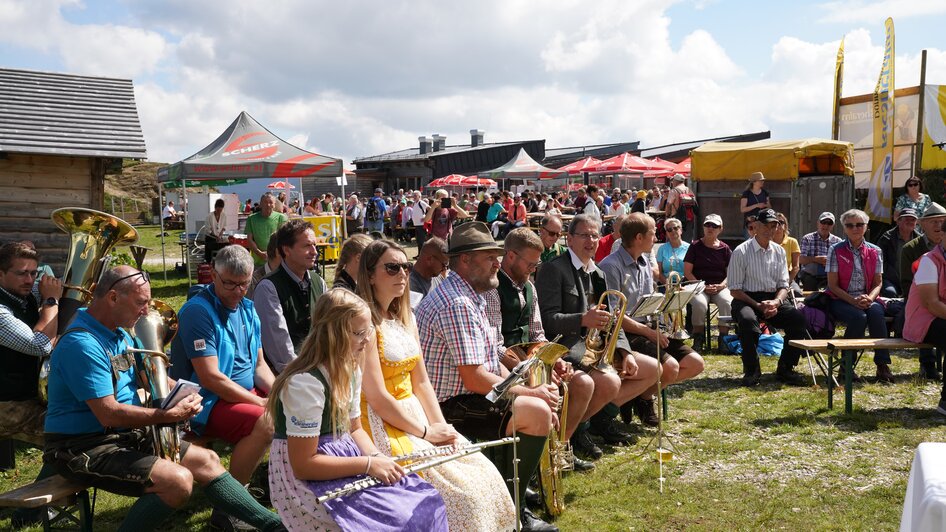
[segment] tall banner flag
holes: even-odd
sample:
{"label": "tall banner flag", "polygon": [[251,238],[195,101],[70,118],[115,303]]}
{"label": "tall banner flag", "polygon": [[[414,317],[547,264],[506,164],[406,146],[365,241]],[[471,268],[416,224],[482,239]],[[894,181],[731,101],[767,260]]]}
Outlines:
{"label": "tall banner flag", "polygon": [[894,137],[895,116],[894,95],[894,61],[895,57],[894,26],[892,18],[888,18],[885,22],[886,35],[885,39],[883,64],[873,96],[872,108],[873,114],[873,145],[871,174],[869,179],[866,212],[871,219],[887,223],[891,222]]}
{"label": "tall banner flag", "polygon": [[946,168],[946,85],[925,85],[925,95],[923,125],[923,147],[921,168],[925,170]]}
{"label": "tall banner flag", "polygon": [[844,38],[843,36],[837,53],[836,64],[834,74],[834,92],[832,122],[832,140],[839,140],[840,114],[840,99],[842,95],[843,72],[844,62]]}

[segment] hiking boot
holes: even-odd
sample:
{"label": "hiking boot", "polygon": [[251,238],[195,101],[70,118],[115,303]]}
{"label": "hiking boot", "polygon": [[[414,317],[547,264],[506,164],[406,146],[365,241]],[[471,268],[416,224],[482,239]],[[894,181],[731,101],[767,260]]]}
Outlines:
{"label": "hiking boot", "polygon": [[792,369],[778,369],[775,375],[777,381],[781,382],[790,386],[805,386],[806,384],[805,378],[800,374]]}
{"label": "hiking boot", "polygon": [[640,396],[633,400],[635,413],[636,413],[642,424],[652,427],[657,427],[659,424],[659,419],[656,410],[656,402],[654,397],[647,399]]}
{"label": "hiking boot", "polygon": [[882,383],[889,383],[891,384],[895,382],[894,376],[888,364],[882,363],[877,363],[876,376],[877,382]]}
{"label": "hiking boot", "polygon": [[741,381],[743,386],[750,387],[756,386],[760,383],[761,377],[761,370],[758,359],[750,360],[743,358],[743,368],[744,374]]}
{"label": "hiking boot", "polygon": [[919,374],[920,378],[939,382],[942,381],[942,375],[936,368],[935,363],[931,360],[921,361]]}
{"label": "hiking boot", "polygon": [[589,432],[594,435],[601,437],[605,443],[612,445],[625,444],[631,444],[636,443],[637,437],[622,431],[616,424],[616,420],[612,419],[604,423],[592,423]]}
{"label": "hiking boot", "polygon": [[577,430],[570,439],[573,452],[575,455],[594,460],[601,458],[603,456],[603,452],[591,439],[587,430]]}

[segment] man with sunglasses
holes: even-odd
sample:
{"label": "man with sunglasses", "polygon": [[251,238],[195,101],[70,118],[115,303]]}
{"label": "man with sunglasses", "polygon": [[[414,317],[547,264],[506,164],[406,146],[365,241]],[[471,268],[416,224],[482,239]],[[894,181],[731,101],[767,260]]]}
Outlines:
{"label": "man with sunglasses", "polygon": [[281,226],[273,236],[282,261],[279,268],[259,282],[255,290],[253,300],[261,322],[262,345],[266,359],[277,375],[296,357],[296,352],[309,331],[313,304],[327,289],[325,281],[313,270],[317,257],[317,240],[311,223],[300,219],[294,219]]}
{"label": "man with sunglasses", "polygon": [[803,289],[807,291],[821,290],[827,287],[827,273],[825,268],[827,261],[828,250],[843,239],[831,233],[835,223],[835,215],[830,212],[822,212],[819,216],[818,229],[803,236],[800,243],[800,260],[801,270],[797,276]]}
{"label": "man with sunglasses", "polygon": [[567,252],[567,247],[558,243],[563,233],[563,222],[561,216],[552,214],[543,217],[540,222],[540,228],[539,235],[543,245],[544,249],[540,257],[540,262],[545,263]]}
{"label": "man with sunglasses", "polygon": [[166,410],[139,406],[135,359],[126,349],[135,343],[126,330],[133,328],[138,319],[148,313],[151,291],[148,275],[129,266],[120,266],[104,273],[94,291],[92,300],[87,309],[80,309],[70,327],[61,337],[51,359],[48,412],[46,417],[44,461],[66,477],[111,492],[138,498],[126,514],[121,530],[152,530],[177,509],[186,504],[196,482],[214,507],[261,530],[284,530],[278,516],[260,505],[223,467],[213,451],[182,441],[179,462],[155,456],[150,431],[157,425],[175,424],[193,418],[202,411],[201,396],[195,392]]}
{"label": "man with sunglasses", "polygon": [[[760,322],[764,320],[767,325],[783,329],[787,340],[807,338],[806,320],[803,314],[788,301],[789,280],[784,248],[770,240],[779,223],[777,215],[773,209],[763,209],[757,214],[756,235],[738,246],[733,251],[727,271],[728,284],[732,298],[732,313],[737,322],[742,351],[743,373],[742,382],[744,386],[757,386],[762,378],[757,348],[761,333]],[[794,370],[802,351],[786,342],[778,361],[776,376],[778,381],[795,386],[804,386],[805,379]]]}
{"label": "man with sunglasses", "polygon": [[8,243],[0,249],[0,438],[10,438],[43,445],[43,418],[46,408],[37,399],[39,359],[51,353],[57,333],[58,300],[63,292],[60,281],[49,275],[43,276],[38,285],[41,303],[37,303],[32,293],[34,281],[38,275],[39,256],[27,243]]}
{"label": "man with sunglasses", "polygon": [[[253,274],[253,261],[249,252],[241,246],[226,246],[217,254],[212,272],[213,282],[185,303],[179,313],[179,330],[171,345],[171,377],[184,378],[199,384],[202,389],[202,410],[191,422],[191,430],[195,435],[211,440],[223,440],[234,446],[229,470],[232,476],[242,484],[247,484],[258,463],[268,449],[272,439],[273,429],[271,420],[263,415],[274,376],[263,358],[259,320],[252,301],[244,297]],[[212,516],[212,522],[226,520],[226,516],[219,514]]]}

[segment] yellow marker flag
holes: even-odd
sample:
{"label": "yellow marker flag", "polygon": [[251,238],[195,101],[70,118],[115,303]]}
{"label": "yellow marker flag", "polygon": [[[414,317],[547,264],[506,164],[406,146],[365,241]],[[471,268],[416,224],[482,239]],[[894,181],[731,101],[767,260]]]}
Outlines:
{"label": "yellow marker flag", "polygon": [[895,56],[894,33],[894,26],[892,18],[888,18],[885,23],[886,33],[883,64],[873,96],[873,141],[872,168],[868,186],[868,197],[865,211],[871,219],[889,223],[892,217],[892,195],[895,110],[894,101],[894,60]]}

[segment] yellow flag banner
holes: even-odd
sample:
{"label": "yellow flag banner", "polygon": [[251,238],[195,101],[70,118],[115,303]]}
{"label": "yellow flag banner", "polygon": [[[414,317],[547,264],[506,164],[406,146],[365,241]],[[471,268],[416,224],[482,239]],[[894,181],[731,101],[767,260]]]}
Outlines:
{"label": "yellow flag banner", "polygon": [[866,212],[871,219],[889,223],[891,219],[892,209],[892,192],[895,113],[894,96],[894,60],[895,56],[894,33],[894,26],[892,18],[888,18],[885,23],[886,32],[883,64],[873,96],[872,108],[873,114],[873,145],[871,175],[869,180]]}
{"label": "yellow flag banner", "polygon": [[834,73],[834,90],[832,124],[832,140],[839,140],[839,133],[840,123],[839,119],[840,113],[840,99],[842,95],[843,72],[844,62],[844,39],[843,36],[837,54],[836,65]]}
{"label": "yellow flag banner", "polygon": [[926,85],[925,90],[923,128],[923,148],[921,166],[923,170],[941,169],[946,168],[946,85]]}

